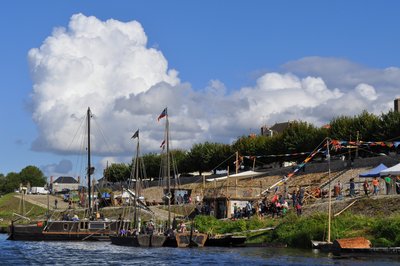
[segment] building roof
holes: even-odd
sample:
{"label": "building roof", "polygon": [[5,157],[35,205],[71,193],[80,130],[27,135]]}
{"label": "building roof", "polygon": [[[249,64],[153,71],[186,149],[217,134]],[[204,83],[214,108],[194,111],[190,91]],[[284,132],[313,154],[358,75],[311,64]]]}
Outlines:
{"label": "building roof", "polygon": [[276,123],[269,129],[272,130],[280,134],[281,133],[290,126],[291,122],[285,122],[281,123]]}
{"label": "building roof", "polygon": [[78,181],[72,177],[68,176],[61,176],[57,178],[53,183],[58,183],[69,184],[73,184],[78,183]]}

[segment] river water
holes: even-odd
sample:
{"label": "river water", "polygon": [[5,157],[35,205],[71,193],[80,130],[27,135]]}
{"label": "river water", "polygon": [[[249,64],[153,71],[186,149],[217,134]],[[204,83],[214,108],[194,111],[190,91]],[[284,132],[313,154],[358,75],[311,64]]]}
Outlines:
{"label": "river water", "polygon": [[8,241],[6,234],[0,234],[0,265],[154,265],[158,266],[165,265],[249,265],[253,266],[258,265],[400,265],[400,258],[376,257],[340,258],[325,253],[321,253],[309,250],[305,250],[282,248],[268,248],[264,247],[256,248],[218,248],[212,247],[180,249],[176,248],[153,248],[155,249],[116,246],[108,242],[38,242]]}

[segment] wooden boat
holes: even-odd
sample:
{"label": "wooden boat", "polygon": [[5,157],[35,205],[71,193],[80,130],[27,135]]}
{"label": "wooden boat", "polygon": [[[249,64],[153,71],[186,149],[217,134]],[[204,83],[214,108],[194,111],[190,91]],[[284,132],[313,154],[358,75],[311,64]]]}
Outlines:
{"label": "wooden boat", "polygon": [[182,247],[180,248],[189,247],[203,247],[207,239],[208,235],[203,233],[189,232],[186,232],[182,233],[176,233],[175,236],[177,247]]}
{"label": "wooden boat", "polygon": [[161,247],[163,246],[166,239],[166,237],[165,235],[157,234],[140,234],[137,236],[138,242],[140,247]]}
{"label": "wooden boat", "polygon": [[233,235],[217,235],[213,236],[209,236],[205,242],[205,246],[210,246],[229,247],[241,247],[245,246],[245,242],[247,239],[247,237],[238,235],[239,236]]}
{"label": "wooden boat", "polygon": [[[111,243],[117,245],[131,246],[140,247],[162,247],[167,236],[156,233],[153,233],[154,228],[154,224],[152,222],[151,226],[152,226],[151,232],[135,234],[131,236],[120,235],[116,235],[111,237]],[[133,226],[137,233],[140,231],[140,209],[142,208],[148,211],[152,212],[140,198],[139,195],[139,188],[140,184],[139,180],[142,180],[139,176],[140,171],[139,168],[141,164],[139,162],[139,152],[140,148],[139,143],[139,130],[137,130],[132,138],[137,139],[137,143],[136,156],[135,162],[132,166],[131,176],[134,176],[136,181],[135,184],[135,190],[134,192],[129,189],[127,191],[134,203],[134,209]]]}
{"label": "wooden boat", "polygon": [[[72,221],[70,220],[52,220],[40,221],[28,224],[19,224],[15,223],[22,218],[30,220],[29,219],[20,215],[18,219],[13,221],[10,226],[9,240],[29,240],[33,241],[54,240],[68,241],[89,240],[108,240],[110,235],[118,233],[118,229],[122,226],[121,221],[113,220],[95,220],[86,218],[79,220]],[[90,139],[90,120],[92,116],[90,108],[87,109],[87,139],[88,143],[87,150],[87,154],[88,164],[87,168],[88,186],[88,191],[91,191],[91,176],[94,172],[94,167],[91,166]],[[92,216],[92,206],[91,193],[88,193],[88,217]]]}
{"label": "wooden boat", "polygon": [[127,236],[115,235],[111,235],[110,238],[112,244],[122,246],[129,246],[138,247],[140,246],[138,240],[137,236],[133,235],[134,236]]}
{"label": "wooden boat", "polygon": [[10,227],[10,233],[8,239],[11,240],[40,241],[73,241],[86,240],[90,241],[109,240],[109,236],[116,233],[119,226],[119,221],[96,221],[82,220],[80,221],[41,221],[34,224],[16,224],[12,223]]}

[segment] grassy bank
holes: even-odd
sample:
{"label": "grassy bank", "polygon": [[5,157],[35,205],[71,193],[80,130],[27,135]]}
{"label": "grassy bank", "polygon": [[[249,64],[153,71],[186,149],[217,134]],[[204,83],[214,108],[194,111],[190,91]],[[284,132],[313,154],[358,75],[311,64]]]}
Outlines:
{"label": "grassy bank", "polygon": [[[306,248],[311,247],[311,240],[325,240],[327,236],[327,214],[318,213],[305,217],[299,217],[290,212],[286,217],[277,219],[259,219],[255,217],[248,220],[242,220],[232,221],[228,220],[224,221],[218,220],[212,217],[202,216],[196,217],[196,226],[200,231],[213,234],[235,233],[239,233],[244,231],[276,226],[275,230],[262,232],[247,233],[248,239],[248,243],[284,244],[291,247]],[[394,214],[390,216],[373,217],[348,213],[333,219],[332,224],[331,239],[363,236],[370,240],[375,247],[400,246],[400,214]]]}
{"label": "grassy bank", "polygon": [[[3,195],[0,199],[0,226],[4,227],[9,225],[14,216],[13,213],[21,213],[23,205],[21,199],[14,197],[15,193],[8,193],[10,194]],[[33,220],[44,218],[46,213],[46,209],[28,202],[25,202],[25,216]]]}

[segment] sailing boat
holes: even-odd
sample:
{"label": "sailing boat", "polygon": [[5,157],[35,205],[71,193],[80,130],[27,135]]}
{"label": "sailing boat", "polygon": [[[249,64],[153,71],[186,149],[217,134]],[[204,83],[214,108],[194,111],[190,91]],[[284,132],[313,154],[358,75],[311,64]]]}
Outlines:
{"label": "sailing boat", "polygon": [[172,228],[171,219],[171,197],[172,199],[171,190],[171,181],[170,183],[171,175],[171,163],[170,144],[169,125],[169,121],[167,108],[165,108],[159,116],[158,120],[165,118],[165,140],[164,138],[166,149],[166,180],[167,186],[165,198],[166,198],[168,207],[168,215],[167,228],[166,232],[167,238],[165,242],[165,246],[186,247],[190,246],[197,247],[203,247],[207,239],[207,234],[199,233],[194,230],[194,225],[192,224],[190,232],[173,232]]}
{"label": "sailing boat", "polygon": [[92,114],[89,107],[87,110],[87,139],[88,143],[87,150],[87,168],[88,190],[88,216],[81,220],[77,219],[73,220],[68,219],[58,220],[54,220],[48,219],[44,221],[39,221],[29,224],[16,224],[12,221],[10,228],[9,240],[17,240],[46,241],[59,240],[66,241],[89,240],[109,240],[109,235],[115,233],[120,226],[121,221],[105,220],[95,220],[93,216],[91,189],[91,176],[94,172],[94,168],[91,164],[90,125]]}
{"label": "sailing boat", "polygon": [[164,244],[166,237],[165,235],[154,232],[154,228],[151,228],[151,226],[155,226],[150,222],[145,233],[142,233],[140,229],[140,209],[142,208],[153,213],[140,199],[139,194],[139,188],[141,179],[139,177],[139,165],[140,167],[139,158],[139,152],[140,148],[139,143],[139,131],[138,129],[132,137],[133,139],[137,139],[136,157],[134,163],[132,165],[131,178],[134,174],[135,180],[135,192],[133,192],[129,189],[126,190],[134,201],[134,208],[133,231],[134,232],[129,234],[124,231],[120,232],[116,235],[110,236],[112,244],[125,246],[146,247],[160,247]]}

